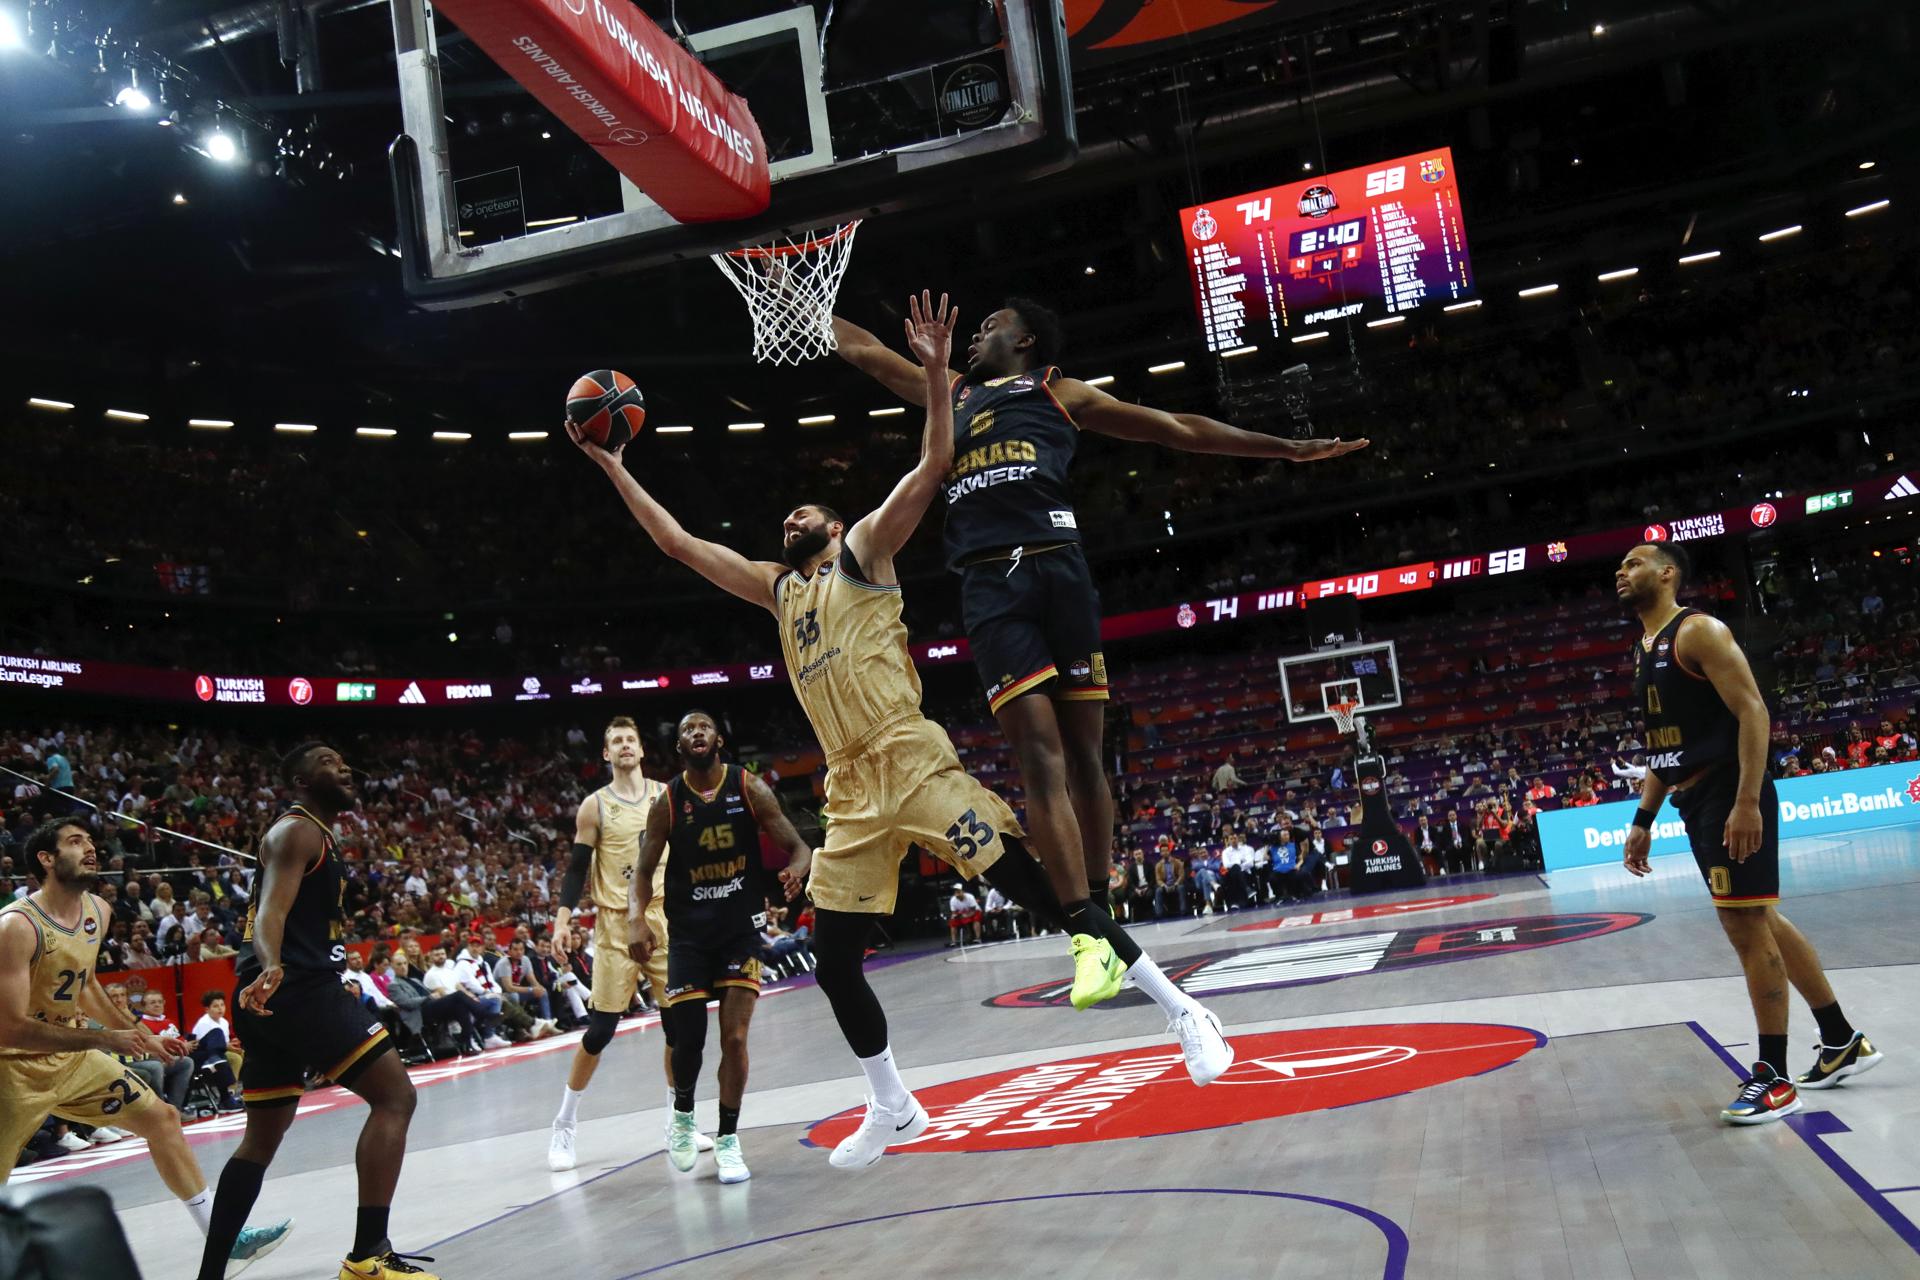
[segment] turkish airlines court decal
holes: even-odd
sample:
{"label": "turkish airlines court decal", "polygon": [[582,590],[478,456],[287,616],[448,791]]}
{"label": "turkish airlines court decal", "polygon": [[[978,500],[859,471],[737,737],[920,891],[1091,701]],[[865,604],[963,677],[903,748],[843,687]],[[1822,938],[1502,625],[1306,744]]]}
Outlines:
{"label": "turkish airlines court decal", "polygon": [[[1270,946],[1211,952],[1161,964],[1180,989],[1197,996],[1315,983],[1362,974],[1511,953],[1590,939],[1641,925],[1654,917],[1644,913],[1584,913],[1510,918],[1470,923],[1387,930],[1279,943]],[[998,995],[982,1003],[998,1008],[1048,1008],[1068,1005],[1071,981],[1057,979]],[[1130,987],[1097,1008],[1126,1007],[1148,1003],[1148,996]]]}
{"label": "turkish airlines court decal", "polygon": [[[1489,1024],[1415,1023],[1292,1030],[1231,1037],[1237,1056],[1233,1066],[1205,1090],[1192,1087],[1179,1052],[1160,1047],[1093,1054],[951,1082],[916,1092],[932,1121],[923,1137],[888,1153],[1006,1151],[1190,1132],[1372,1101],[1496,1070],[1544,1044],[1546,1037],[1530,1029]],[[833,1146],[856,1129],[863,1114],[858,1108],[817,1122],[806,1137],[816,1146]]]}
{"label": "turkish airlines court decal", "polygon": [[1295,915],[1230,926],[1229,932],[1249,932],[1340,923],[1435,910],[1489,900],[1498,895],[1489,893],[1447,896],[1388,903],[1370,904],[1358,907]]}

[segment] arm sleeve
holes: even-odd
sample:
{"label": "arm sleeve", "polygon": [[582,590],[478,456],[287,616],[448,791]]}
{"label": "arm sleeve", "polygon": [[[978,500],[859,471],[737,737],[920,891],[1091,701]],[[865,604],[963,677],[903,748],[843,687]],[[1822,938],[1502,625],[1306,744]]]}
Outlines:
{"label": "arm sleeve", "polygon": [[578,903],[584,891],[586,879],[594,849],[592,845],[577,842],[572,845],[568,863],[562,884],[561,894],[555,905],[563,905],[571,909]]}

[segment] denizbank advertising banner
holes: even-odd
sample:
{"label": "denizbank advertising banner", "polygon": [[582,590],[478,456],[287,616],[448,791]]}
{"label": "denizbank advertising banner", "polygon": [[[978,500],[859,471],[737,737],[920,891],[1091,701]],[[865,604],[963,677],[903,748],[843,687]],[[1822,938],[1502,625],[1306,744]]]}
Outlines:
{"label": "denizbank advertising banner", "polygon": [[[1903,763],[1777,780],[1780,837],[1783,842],[1800,837],[1896,826],[1920,826],[1920,763]],[[1624,801],[1541,813],[1539,821],[1545,868],[1551,870],[1620,861],[1637,801]],[[1671,802],[1664,804],[1654,824],[1651,855],[1688,852],[1690,848],[1685,828]]]}

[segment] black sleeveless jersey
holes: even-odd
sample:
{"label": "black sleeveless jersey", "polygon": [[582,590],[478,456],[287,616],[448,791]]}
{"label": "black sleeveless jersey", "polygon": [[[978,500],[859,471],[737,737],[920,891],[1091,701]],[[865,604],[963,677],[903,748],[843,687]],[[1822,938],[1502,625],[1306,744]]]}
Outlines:
{"label": "black sleeveless jersey", "polygon": [[1077,444],[1078,430],[1048,385],[1060,377],[1058,368],[1049,367],[980,382],[963,378],[954,383],[955,457],[944,487],[948,508],[944,543],[950,568],[958,569],[964,560],[995,549],[1081,541],[1070,495],[1069,470]]}
{"label": "black sleeveless jersey", "polygon": [[1635,695],[1647,723],[1647,768],[1665,783],[1682,782],[1709,764],[1738,757],[1738,722],[1708,678],[1684,670],[1677,655],[1677,633],[1686,619],[1702,612],[1683,608],[1648,644],[1644,639],[1635,644],[1636,670]]}
{"label": "black sleeveless jersey", "polygon": [[[285,921],[281,947],[281,965],[288,970],[342,970],[345,966],[343,897],[346,879],[333,830],[298,804],[281,817],[311,822],[324,832],[323,851],[318,861],[304,874]],[[257,972],[262,966],[250,946],[255,938],[256,916],[265,881],[262,876],[248,905],[243,934],[248,949],[238,966],[240,970]]]}
{"label": "black sleeveless jersey", "polygon": [[672,812],[665,886],[665,906],[670,938],[693,937],[710,932],[755,930],[765,911],[758,824],[747,801],[743,771],[737,765],[726,765],[720,786],[709,801],[687,782],[684,772],[668,783]]}

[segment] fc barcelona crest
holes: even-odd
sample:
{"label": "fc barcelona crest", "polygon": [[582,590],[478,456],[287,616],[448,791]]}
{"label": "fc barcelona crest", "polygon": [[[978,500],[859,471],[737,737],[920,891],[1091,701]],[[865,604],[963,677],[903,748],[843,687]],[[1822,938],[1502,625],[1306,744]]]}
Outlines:
{"label": "fc barcelona crest", "polygon": [[1422,181],[1435,186],[1446,179],[1447,173],[1444,161],[1440,156],[1422,159],[1420,169],[1420,177]]}

